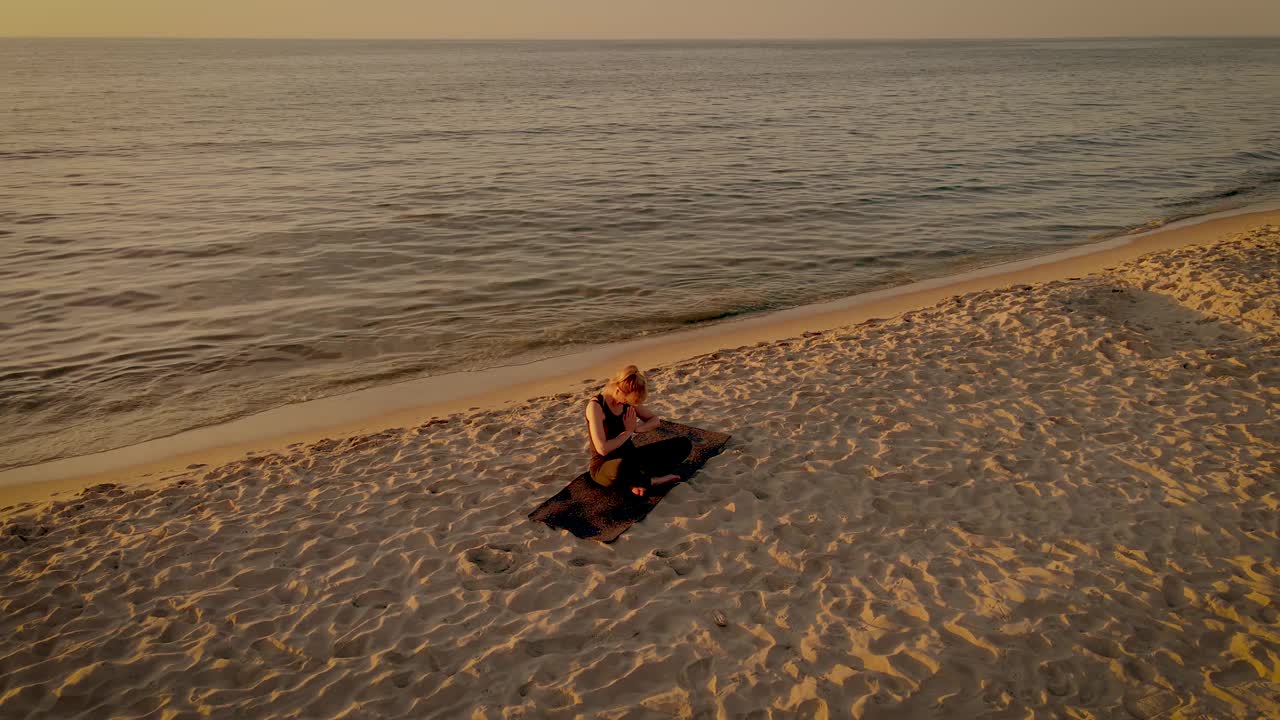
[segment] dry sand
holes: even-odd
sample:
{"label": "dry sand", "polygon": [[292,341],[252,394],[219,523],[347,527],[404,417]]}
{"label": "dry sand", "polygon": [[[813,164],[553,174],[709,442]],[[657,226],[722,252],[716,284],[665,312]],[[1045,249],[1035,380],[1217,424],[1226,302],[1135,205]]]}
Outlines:
{"label": "dry sand", "polygon": [[735,433],[729,448],[612,546],[586,542],[524,518],[585,464],[581,403],[592,389],[355,438],[306,444],[217,467],[196,468],[162,488],[95,487],[70,500],[26,506],[0,529],[0,718],[493,717],[1280,718],[1280,421],[1280,228],[1269,226],[1216,243],[1157,253],[1089,277],[970,293],[895,318],[707,355],[653,371],[658,406],[676,420]]}

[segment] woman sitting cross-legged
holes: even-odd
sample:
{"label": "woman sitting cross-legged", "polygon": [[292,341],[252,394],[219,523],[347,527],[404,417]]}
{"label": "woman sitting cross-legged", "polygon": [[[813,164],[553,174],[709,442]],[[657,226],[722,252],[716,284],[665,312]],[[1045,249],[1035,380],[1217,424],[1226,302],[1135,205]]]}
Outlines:
{"label": "woman sitting cross-legged", "polygon": [[597,484],[642,497],[654,486],[676,481],[680,478],[672,472],[692,452],[692,443],[688,438],[678,437],[638,446],[631,440],[635,434],[655,429],[660,425],[660,418],[643,405],[647,397],[646,377],[634,366],[627,366],[610,381],[601,392],[587,402],[586,411],[591,453],[590,476]]}

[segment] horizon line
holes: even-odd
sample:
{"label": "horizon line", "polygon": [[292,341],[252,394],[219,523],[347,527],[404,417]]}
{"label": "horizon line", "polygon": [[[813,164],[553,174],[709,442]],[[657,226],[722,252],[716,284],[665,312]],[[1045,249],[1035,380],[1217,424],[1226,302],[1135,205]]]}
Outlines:
{"label": "horizon line", "polygon": [[152,35],[0,35],[0,40],[240,40],[277,41],[281,40],[350,41],[455,42],[752,42],[793,42],[798,41],[821,42],[982,41],[1071,40],[1147,40],[1170,39],[1280,39],[1280,33],[1274,34],[1161,35],[1037,35],[1015,36],[895,36],[873,37],[838,36],[720,36],[654,37],[520,36],[497,37],[475,36],[444,37],[440,36],[320,36]]}

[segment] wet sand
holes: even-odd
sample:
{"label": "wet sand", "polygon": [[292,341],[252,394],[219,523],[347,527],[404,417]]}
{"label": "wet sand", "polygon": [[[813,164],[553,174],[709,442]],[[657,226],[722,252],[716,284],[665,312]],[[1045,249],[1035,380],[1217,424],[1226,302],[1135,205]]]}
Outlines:
{"label": "wet sand", "polygon": [[883,305],[844,308],[796,333],[654,366],[655,406],[673,420],[734,433],[727,450],[612,546],[583,541],[525,519],[586,462],[581,403],[597,385],[563,378],[570,391],[345,437],[301,440],[223,464],[215,453],[160,485],[99,484],[72,498],[12,507],[0,533],[0,717],[476,717],[1243,718],[1280,716],[1280,421],[1280,229],[1271,217],[1243,216],[1155,236],[1174,249],[1126,245],[1132,256],[1084,256],[1028,274],[987,277],[979,287],[947,286],[943,298],[894,296],[906,312]]}

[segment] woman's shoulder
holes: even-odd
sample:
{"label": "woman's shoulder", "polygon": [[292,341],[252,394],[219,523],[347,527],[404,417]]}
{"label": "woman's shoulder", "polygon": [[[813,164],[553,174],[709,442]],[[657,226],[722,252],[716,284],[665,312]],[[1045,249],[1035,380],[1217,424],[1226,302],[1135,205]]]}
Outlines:
{"label": "woman's shoulder", "polygon": [[603,413],[603,410],[601,396],[598,394],[589,398],[585,402],[585,409],[588,414],[599,413]]}

